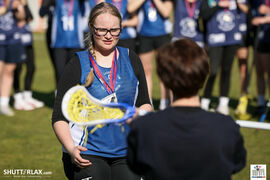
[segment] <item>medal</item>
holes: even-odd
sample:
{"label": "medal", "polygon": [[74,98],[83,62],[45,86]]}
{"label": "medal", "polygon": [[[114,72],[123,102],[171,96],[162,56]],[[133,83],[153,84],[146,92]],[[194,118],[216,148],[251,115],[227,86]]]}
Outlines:
{"label": "medal", "polygon": [[224,14],[224,16],[222,18],[224,22],[231,22],[231,18],[228,14]]}
{"label": "medal", "polygon": [[150,8],[148,10],[148,17],[151,22],[155,22],[157,19],[157,11],[153,3],[151,1],[150,3]]}

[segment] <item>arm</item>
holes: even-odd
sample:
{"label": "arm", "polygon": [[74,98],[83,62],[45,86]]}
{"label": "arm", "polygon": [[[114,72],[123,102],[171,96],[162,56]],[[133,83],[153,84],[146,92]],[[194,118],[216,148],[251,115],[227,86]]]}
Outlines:
{"label": "arm", "polygon": [[154,0],[153,0],[154,3],[159,12],[164,18],[168,18],[171,14],[173,7],[173,2],[171,1]]}
{"label": "arm", "polygon": [[139,82],[139,90],[137,99],[136,104],[136,108],[137,106],[139,110],[152,111],[152,107],[151,105],[149,96],[148,91],[147,84],[144,71],[140,58],[132,51],[130,51],[129,54],[132,66],[135,74]]}
{"label": "arm", "polygon": [[81,72],[79,60],[77,56],[74,56],[67,65],[59,82],[59,84],[57,88],[57,96],[55,100],[53,112],[52,117],[52,125],[55,133],[59,141],[64,147],[68,152],[72,158],[73,161],[80,167],[86,167],[92,164],[91,163],[91,162],[87,160],[81,158],[80,153],[81,151],[85,151],[88,150],[84,147],[80,146],[75,146],[71,135],[68,122],[64,117],[61,108],[62,99],[66,91],[80,82],[80,78]]}
{"label": "arm", "polygon": [[203,20],[207,21],[219,10],[224,8],[228,8],[230,6],[230,2],[228,1],[219,1],[218,5],[213,7],[210,7],[208,3],[208,0],[203,0],[200,8],[200,12],[199,16],[202,17]]}
{"label": "arm", "polygon": [[123,21],[122,24],[123,29],[125,27],[133,27],[137,25],[138,23],[138,18],[137,14],[135,14],[131,16],[132,17],[128,19]]}
{"label": "arm", "polygon": [[237,3],[237,5],[242,12],[246,14],[247,14],[249,9],[247,5],[242,3]]}
{"label": "arm", "polygon": [[145,1],[146,0],[129,0],[128,3],[127,9],[130,14],[131,12],[131,14],[137,11],[142,5]]}
{"label": "arm", "polygon": [[59,141],[69,153],[73,160],[79,167],[84,168],[82,167],[87,167],[91,165],[91,162],[88,160],[84,159],[80,156],[80,152],[82,151],[86,151],[87,150],[85,147],[79,146],[75,146],[73,142],[73,140],[71,136],[68,123],[64,121],[58,121],[53,124],[53,128],[56,135]]}

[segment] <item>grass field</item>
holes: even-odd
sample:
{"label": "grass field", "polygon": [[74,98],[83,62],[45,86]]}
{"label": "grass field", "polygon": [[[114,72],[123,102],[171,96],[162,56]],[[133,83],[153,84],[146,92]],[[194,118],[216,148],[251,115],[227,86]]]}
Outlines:
{"label": "grass field", "polygon": [[[19,171],[22,169],[34,174],[23,178],[40,179],[52,179],[61,180],[65,178],[61,160],[61,147],[51,127],[51,116],[54,97],[55,84],[52,66],[48,56],[46,46],[45,48],[44,34],[35,34],[34,38],[35,40],[36,70],[33,87],[35,97],[45,102],[46,106],[40,109],[28,112],[24,111],[16,111],[15,117],[8,117],[0,116],[0,120],[1,124],[0,129],[0,179],[8,179],[14,177],[14,175],[7,174],[7,170]],[[244,137],[246,147],[248,154],[246,167],[239,173],[233,176],[233,180],[246,180],[250,179],[250,164],[268,164],[268,179],[270,179],[270,131],[242,128],[241,131]],[[231,101],[230,100],[231,114],[236,119],[233,112],[237,104],[237,101],[240,95],[239,84],[239,75],[237,67],[237,62],[235,61],[232,73],[232,85],[230,93]],[[154,88],[153,97],[155,107],[158,107],[159,95],[159,88]],[[250,88],[251,95],[256,96],[255,79],[253,75]],[[213,106],[217,103],[218,88],[216,84],[214,89]],[[253,113],[256,106],[256,100],[254,99],[250,102],[249,110]],[[47,175],[38,176],[38,169],[48,173]],[[158,80],[154,75],[154,87],[158,87]],[[253,117],[252,121],[258,121],[258,117]]]}

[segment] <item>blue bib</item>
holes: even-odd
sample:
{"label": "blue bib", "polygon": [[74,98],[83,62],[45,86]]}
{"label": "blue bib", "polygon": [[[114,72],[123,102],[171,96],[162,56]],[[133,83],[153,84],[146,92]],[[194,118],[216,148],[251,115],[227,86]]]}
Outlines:
{"label": "blue bib", "polygon": [[83,31],[82,27],[79,22],[80,22],[81,16],[80,12],[79,3],[77,0],[70,1],[64,0],[59,0],[55,1],[55,7],[53,19],[52,32],[52,42],[51,46],[54,48],[82,48],[83,46]]}
{"label": "blue bib", "polygon": [[191,17],[189,16],[188,7],[186,7],[186,5],[185,0],[178,0],[176,6],[174,13],[174,36],[173,34],[174,39],[188,38],[193,40],[199,44],[203,44],[204,42],[203,34],[200,31],[199,33],[199,28],[197,23],[199,12],[199,10],[202,0],[198,0],[196,1],[196,5],[193,14],[194,12],[193,17]]}
{"label": "blue bib", "polygon": [[[125,124],[119,125],[114,124],[102,125],[98,125],[94,127],[79,127],[73,124],[71,127],[71,131],[75,144],[81,145],[89,149],[85,152],[80,153],[95,155],[105,157],[121,157],[126,156],[126,149],[127,147],[126,140],[129,130],[129,126]],[[138,81],[135,75],[132,67],[130,61],[129,56],[128,49],[119,47],[116,48],[119,50],[119,57],[117,60],[117,77],[115,87],[115,91],[118,101],[119,102],[126,103],[131,106],[135,106],[135,104],[138,92]],[[80,60],[81,68],[81,84],[84,84],[87,76],[91,69],[89,56],[88,51],[82,51],[77,53]],[[97,77],[95,76],[92,84],[87,88],[90,94],[99,99],[101,99],[109,95]],[[110,68],[104,68],[99,66],[99,68],[102,73],[107,81],[109,80]]]}

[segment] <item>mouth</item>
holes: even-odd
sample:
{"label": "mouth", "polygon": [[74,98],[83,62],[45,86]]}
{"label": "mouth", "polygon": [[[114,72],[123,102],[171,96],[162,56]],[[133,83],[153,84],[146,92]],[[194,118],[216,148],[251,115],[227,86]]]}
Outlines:
{"label": "mouth", "polygon": [[103,44],[110,45],[112,44],[112,40],[104,40],[103,42],[105,43]]}

